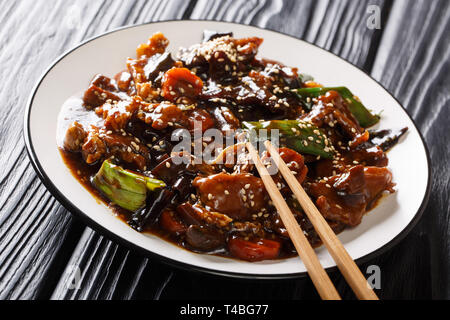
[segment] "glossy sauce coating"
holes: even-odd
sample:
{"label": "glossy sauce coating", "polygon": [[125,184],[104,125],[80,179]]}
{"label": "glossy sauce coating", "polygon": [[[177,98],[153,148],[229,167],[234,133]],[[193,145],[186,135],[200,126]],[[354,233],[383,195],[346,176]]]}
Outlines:
{"label": "glossy sauce coating", "polygon": [[[70,99],[62,110],[58,125],[58,139],[62,156],[74,174],[92,194],[109,204],[121,219],[140,232],[150,232],[192,251],[228,256],[249,261],[284,258],[296,254],[282,223],[268,196],[255,168],[249,163],[197,163],[190,153],[173,153],[175,142],[170,138],[176,129],[185,129],[194,137],[194,122],[201,122],[203,132],[210,128],[216,128],[225,134],[242,127],[243,121],[296,119],[316,126],[325,133],[330,144],[326,147],[333,151],[333,159],[325,159],[282,147],[280,154],[305,188],[335,232],[358,225],[366,212],[374,206],[384,191],[393,192],[392,173],[386,168],[388,161],[385,151],[397,142],[399,135],[391,132],[372,133],[361,127],[349,109],[346,101],[337,91],[330,91],[313,101],[311,110],[306,109],[295,93],[295,89],[318,86],[312,83],[302,83],[297,70],[272,60],[256,58],[256,54],[263,40],[256,37],[236,39],[229,35],[208,35],[207,41],[181,50],[176,58],[165,51],[169,41],[160,32],[137,48],[137,59],[129,58],[126,63],[127,69],[110,78],[102,75],[95,76],[81,99]],[[110,203],[108,199],[91,184],[92,178],[106,159],[142,175],[163,180],[168,186],[160,191],[148,193],[146,206],[136,212],[129,212]],[[280,175],[275,174],[274,178],[310,242],[315,246],[321,245],[320,240]],[[181,164],[176,163],[175,156],[186,157],[188,161]],[[201,140],[200,145],[204,150],[211,141]],[[216,150],[223,150],[225,146],[214,141]],[[246,156],[236,154],[233,160],[245,160]],[[271,160],[266,151],[262,160]],[[232,148],[232,153],[237,151],[237,145]]]}

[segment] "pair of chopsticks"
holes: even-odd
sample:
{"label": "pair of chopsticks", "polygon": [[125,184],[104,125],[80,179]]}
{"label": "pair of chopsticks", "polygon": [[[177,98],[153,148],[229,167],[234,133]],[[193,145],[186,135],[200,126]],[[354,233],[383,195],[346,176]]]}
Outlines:
{"label": "pair of chopsticks", "polygon": [[[301,185],[282,159],[277,151],[269,141],[265,141],[265,146],[292,191],[303,209],[346,280],[356,295],[358,299],[365,300],[378,300],[377,296],[369,286],[365,278],[338,238],[309,197]],[[314,250],[311,246],[281,194],[261,160],[258,153],[250,141],[247,145],[250,155],[277,210],[300,257],[304,264],[321,298],[325,300],[339,300],[341,299],[336,289],[321,264]]]}

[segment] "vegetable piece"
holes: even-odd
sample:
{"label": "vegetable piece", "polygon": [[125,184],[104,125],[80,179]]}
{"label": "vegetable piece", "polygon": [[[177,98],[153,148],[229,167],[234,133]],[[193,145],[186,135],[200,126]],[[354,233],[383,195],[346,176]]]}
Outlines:
{"label": "vegetable piece", "polygon": [[279,129],[280,139],[280,144],[292,149],[300,153],[310,154],[323,157],[324,158],[332,158],[333,154],[331,146],[331,143],[323,132],[319,128],[308,122],[297,120],[271,120],[273,121],[257,122],[243,122],[242,124],[244,129],[257,131],[258,135],[261,129],[266,129],[268,132],[266,137],[270,137],[270,130]]}
{"label": "vegetable piece", "polygon": [[158,194],[153,197],[151,202],[147,204],[147,206],[136,211],[132,216],[128,223],[132,228],[140,232],[142,232],[145,226],[146,225],[155,223],[160,216],[162,212],[171,202],[175,200],[178,195],[173,192],[167,188],[163,188]]}
{"label": "vegetable piece", "polygon": [[175,213],[173,211],[169,210],[165,210],[161,215],[159,222],[162,227],[163,228],[173,234],[179,235],[185,233],[187,229],[187,226],[186,226],[180,221],[175,217]]}
{"label": "vegetable piece", "polygon": [[223,234],[219,231],[205,226],[191,225],[186,232],[186,242],[193,248],[200,251],[205,252],[211,251],[219,248],[225,245],[225,238]]}
{"label": "vegetable piece", "polygon": [[[287,166],[294,174],[299,183],[302,184],[306,177],[308,170],[307,166],[304,165],[304,159],[302,155],[291,149],[287,148],[279,148],[278,152],[280,156]],[[286,195],[291,193],[290,189],[287,185],[280,172],[278,170],[277,174],[273,175],[272,174],[272,178],[279,188],[281,193]],[[262,163],[266,165],[271,163],[270,158],[270,154],[267,150],[263,152],[261,159]]]}
{"label": "vegetable piece", "polygon": [[105,160],[99,171],[94,177],[92,181],[93,185],[105,195],[110,201],[123,208],[130,211],[135,211],[144,206],[147,195],[147,191],[152,191],[166,186],[164,182],[156,179],[154,179],[126,170],[119,166],[115,165],[108,160]]}
{"label": "vegetable piece", "polygon": [[231,238],[228,242],[229,249],[232,254],[240,259],[253,262],[265,260],[274,259],[278,257],[279,255],[281,244],[277,241],[262,239],[256,242],[247,241],[239,238]]}
{"label": "vegetable piece", "polygon": [[195,98],[201,94],[203,86],[202,80],[194,74],[187,68],[172,68],[165,73],[163,78],[162,85],[162,96],[170,101],[175,102],[178,98],[182,97],[191,98]]}
{"label": "vegetable piece", "polygon": [[210,30],[204,30],[203,33],[203,38],[202,42],[204,43],[214,39],[227,36],[232,37],[233,37],[233,33],[231,32],[221,32]]}
{"label": "vegetable piece", "polygon": [[345,87],[317,87],[313,88],[309,87],[310,88],[302,88],[297,90],[297,94],[300,99],[307,109],[311,110],[313,105],[312,98],[316,98],[320,96],[324,95],[329,91],[337,91],[348,104],[349,109],[358,121],[361,127],[365,128],[370,127],[379,122],[380,118],[378,115],[374,115],[361,103],[357,97],[355,97],[349,89]]}
{"label": "vegetable piece", "polygon": [[302,73],[301,72],[298,76],[299,80],[302,84],[309,81],[314,81],[314,79],[311,75]]}
{"label": "vegetable piece", "polygon": [[167,52],[162,54],[157,54],[148,59],[148,61],[144,69],[145,74],[146,78],[150,81],[154,81],[158,76],[160,72],[164,72],[172,68],[175,62],[172,58],[170,53]]}
{"label": "vegetable piece", "polygon": [[306,88],[323,88],[323,85],[312,80],[310,80],[303,83],[303,86]]}
{"label": "vegetable piece", "polygon": [[393,147],[397,144],[400,138],[409,130],[406,126],[405,128],[394,130],[389,129],[385,130],[377,131],[370,131],[369,143],[372,145],[378,146],[385,152],[389,151]]}

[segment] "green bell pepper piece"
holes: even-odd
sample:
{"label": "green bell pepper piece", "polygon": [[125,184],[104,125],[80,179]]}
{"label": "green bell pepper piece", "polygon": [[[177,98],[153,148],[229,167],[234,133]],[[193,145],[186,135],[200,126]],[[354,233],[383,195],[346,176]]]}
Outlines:
{"label": "green bell pepper piece", "polygon": [[273,121],[255,122],[243,122],[242,125],[248,131],[255,130],[259,136],[259,130],[266,129],[269,135],[271,130],[278,129],[280,136],[280,145],[288,147],[300,153],[304,153],[322,157],[323,158],[333,158],[333,147],[327,136],[319,128],[308,122],[297,120],[271,120]]}

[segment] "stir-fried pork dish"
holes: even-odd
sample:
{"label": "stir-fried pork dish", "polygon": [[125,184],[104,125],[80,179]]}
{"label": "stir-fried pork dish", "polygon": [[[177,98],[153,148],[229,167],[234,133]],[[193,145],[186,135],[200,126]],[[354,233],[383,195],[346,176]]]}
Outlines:
{"label": "stir-fried pork dish", "polygon": [[[262,142],[277,135],[280,154],[332,228],[337,233],[360,224],[364,214],[374,206],[383,193],[395,191],[386,153],[408,129],[375,131],[366,129],[379,122],[380,117],[371,113],[347,87],[324,87],[296,69],[273,60],[256,57],[263,40],[257,37],[237,39],[230,33],[205,32],[203,41],[173,54],[166,51],[169,42],[162,33],[157,33],[137,48],[136,58],[128,58],[123,70],[112,78],[96,74],[83,95],[69,99],[64,106],[59,119],[61,153],[66,163],[80,182],[96,196],[110,206],[116,214],[138,232],[150,232],[192,251],[226,256],[248,261],[257,261],[295,256],[296,252],[255,168],[246,152],[244,141]],[[320,239],[280,174],[274,171],[273,178],[313,247],[321,245]],[[270,153],[261,149],[262,160],[269,168],[271,164]],[[222,140],[207,134],[212,128],[224,135]],[[202,156],[207,150],[214,155],[210,160]],[[187,147],[181,150],[178,146],[182,141]]]}

